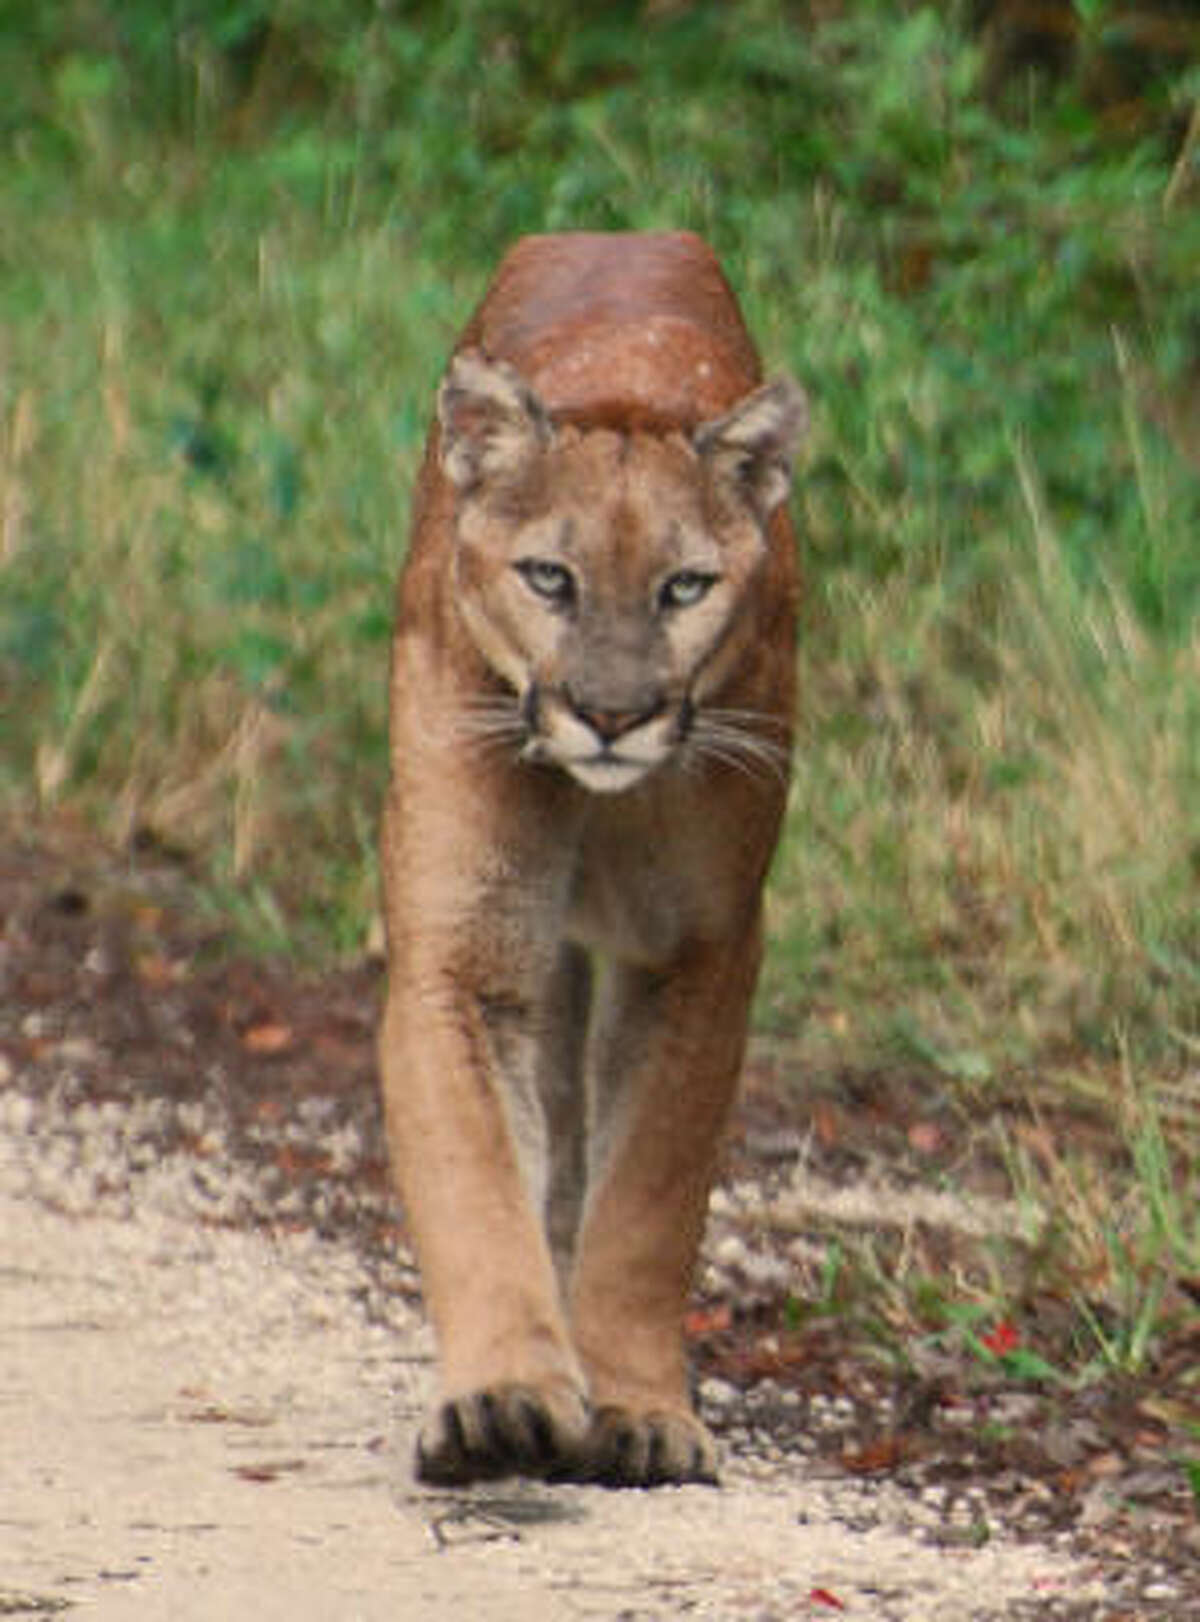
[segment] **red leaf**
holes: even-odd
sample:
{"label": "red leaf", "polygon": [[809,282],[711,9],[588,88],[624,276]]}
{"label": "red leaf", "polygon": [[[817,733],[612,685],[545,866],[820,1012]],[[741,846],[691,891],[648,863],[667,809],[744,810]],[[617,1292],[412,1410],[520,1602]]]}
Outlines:
{"label": "red leaf", "polygon": [[845,1604],[838,1596],[824,1588],[818,1587],[810,1590],[808,1598],[810,1603],[832,1609],[839,1610],[846,1610]]}
{"label": "red leaf", "polygon": [[1021,1337],[1017,1327],[1007,1320],[1001,1320],[987,1333],[980,1337],[981,1344],[999,1358],[1016,1351],[1021,1346]]}
{"label": "red leaf", "polygon": [[709,1307],[697,1307],[690,1311],[685,1317],[685,1333],[692,1338],[728,1331],[732,1326],[733,1319],[731,1308],[726,1304],[722,1303]]}
{"label": "red leaf", "polygon": [[257,1464],[247,1464],[233,1467],[233,1473],[244,1481],[263,1484],[270,1484],[276,1482],[283,1476],[301,1471],[306,1467],[303,1460],[288,1459]]}
{"label": "red leaf", "polygon": [[812,1126],[815,1136],[822,1147],[827,1149],[835,1147],[843,1137],[841,1113],[827,1100],[819,1100],[812,1106]]}
{"label": "red leaf", "polygon": [[173,985],[183,978],[185,972],[182,966],[161,953],[147,952],[137,956],[135,960],[135,971],[140,982],[152,990],[163,990]]}
{"label": "red leaf", "polygon": [[903,1436],[890,1435],[868,1443],[864,1447],[844,1451],[841,1460],[843,1467],[852,1474],[863,1475],[874,1475],[897,1469],[912,1453],[913,1449]]}
{"label": "red leaf", "polygon": [[941,1152],[944,1146],[944,1135],[939,1127],[931,1122],[918,1122],[909,1127],[907,1135],[910,1146],[923,1155],[933,1156]]}
{"label": "red leaf", "polygon": [[283,1053],[292,1047],[294,1039],[293,1031],[287,1024],[271,1021],[265,1021],[254,1025],[243,1032],[241,1039],[244,1047],[253,1054],[264,1056],[271,1056]]}

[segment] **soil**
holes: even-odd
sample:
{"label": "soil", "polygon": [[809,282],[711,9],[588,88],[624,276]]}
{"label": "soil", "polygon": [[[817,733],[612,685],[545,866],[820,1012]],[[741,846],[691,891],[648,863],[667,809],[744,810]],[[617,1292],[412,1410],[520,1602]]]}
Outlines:
{"label": "soil", "polygon": [[1194,1491],[1200,1322],[1194,1314],[1162,1347],[1146,1376],[1067,1387],[1020,1361],[1011,1324],[979,1326],[990,1355],[966,1356],[935,1336],[879,1335],[883,1321],[820,1305],[838,1223],[871,1226],[884,1258],[915,1235],[944,1261],[1015,1220],[999,1168],[924,1076],[835,1077],[798,1092],[778,1051],[755,1051],[714,1208],[689,1329],[701,1405],[724,1445],[723,1487],[625,1493],[511,1482],[464,1492],[421,1491],[411,1480],[408,1447],[429,1379],[430,1341],[387,1172],[372,1058],[382,969],[370,960],[319,974],[244,956],[196,903],[185,867],[159,848],[117,858],[77,839],[0,843],[0,1616],[349,1618],[742,1616],[760,1621],[838,1613],[876,1618],[1200,1618],[1200,1532]]}

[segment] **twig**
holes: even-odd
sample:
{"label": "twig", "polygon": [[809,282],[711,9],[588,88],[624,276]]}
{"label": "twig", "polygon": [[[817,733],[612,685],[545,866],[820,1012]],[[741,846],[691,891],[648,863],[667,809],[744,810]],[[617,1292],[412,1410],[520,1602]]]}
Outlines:
{"label": "twig", "polygon": [[1193,154],[1200,143],[1200,100],[1193,105],[1188,127],[1184,136],[1181,148],[1163,195],[1162,206],[1164,215],[1169,213],[1184,191],[1188,177],[1188,170]]}

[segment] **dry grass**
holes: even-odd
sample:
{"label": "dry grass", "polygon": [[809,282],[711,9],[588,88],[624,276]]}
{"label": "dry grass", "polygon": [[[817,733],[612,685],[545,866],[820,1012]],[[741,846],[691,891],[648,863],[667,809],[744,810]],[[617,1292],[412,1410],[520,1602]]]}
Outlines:
{"label": "dry grass", "polygon": [[[491,261],[519,229],[684,224],[705,231],[723,254],[771,363],[791,365],[812,392],[817,424],[795,495],[810,587],[801,661],[803,714],[789,822],[772,884],[762,1024],[817,1093],[861,1072],[911,1073],[973,1131],[1003,1109],[1035,1123],[1009,1145],[1009,1191],[1046,1216],[1044,1243],[981,1256],[935,1291],[996,1315],[1034,1264],[1091,1313],[1091,1344],[1110,1365],[1143,1360],[1169,1284],[1200,1271],[1194,1207],[1200,1044],[1200,640],[1194,423],[1196,219],[1186,158],[1195,151],[1194,79],[1176,62],[1139,145],[1115,140],[1070,93],[1024,86],[1006,109],[982,92],[980,49],[936,8],[841,8],[799,30],[781,7],[647,7],[643,26],[551,7],[515,48],[507,9],[472,5],[410,21],[333,6],[321,27],[290,21],[318,69],[309,103],[275,123],[200,26],[164,46],[158,11],[139,2],[129,50],[97,61],[49,16],[27,30],[28,88],[0,137],[0,700],[0,817],[81,818],[121,842],[140,832],[183,851],[258,947],[321,954],[361,951],[375,913],[374,832],[384,777],[386,644],[407,499],[436,373]],[[915,1225],[898,1247],[861,1235],[854,1264],[897,1321],[914,1313],[939,1258]],[[1108,1155],[1083,1154],[1036,1122],[1078,1108],[1112,1126]],[[128,76],[130,60],[159,67],[173,115]]]}
{"label": "dry grass", "polygon": [[[1112,1053],[1118,1032],[1133,1030],[1172,1074],[1194,1057],[1200,986],[1195,967],[1200,867],[1200,628],[1172,644],[1150,636],[1115,582],[1104,577],[1081,588],[1055,532],[1028,447],[1017,447],[1012,461],[1026,526],[995,555],[990,577],[962,601],[900,575],[881,588],[845,580],[822,606],[837,639],[818,631],[801,665],[806,710],[788,836],[777,873],[773,918],[784,956],[770,987],[780,1009],[804,1001],[844,1056],[848,1034],[862,1061],[898,1046],[969,1084],[1091,1043]],[[836,954],[838,972],[824,980],[813,968]]]}

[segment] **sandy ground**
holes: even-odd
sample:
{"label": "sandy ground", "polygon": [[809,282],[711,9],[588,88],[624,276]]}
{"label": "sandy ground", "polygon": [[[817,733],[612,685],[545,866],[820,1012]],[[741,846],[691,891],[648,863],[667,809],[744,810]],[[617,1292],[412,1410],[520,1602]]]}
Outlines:
{"label": "sandy ground", "polygon": [[[408,1473],[409,1440],[429,1377],[430,1338],[411,1304],[380,1294],[353,1248],[303,1232],[276,1236],[226,1225],[211,1192],[246,1175],[214,1141],[205,1156],[147,1156],[144,1138],[113,1104],[98,1118],[66,1117],[3,1086],[0,1075],[0,1617],[78,1614],[81,1618],[280,1622],[423,1622],[427,1618],[747,1618],[757,1622],[824,1614],[918,1621],[1073,1615],[1100,1594],[1063,1548],[996,1535],[982,1548],[945,1548],[932,1536],[937,1513],[888,1484],[827,1478],[814,1461],[731,1460],[722,1487],[638,1493],[508,1483],[464,1493],[419,1491]],[[93,1155],[79,1135],[105,1145]]]}

